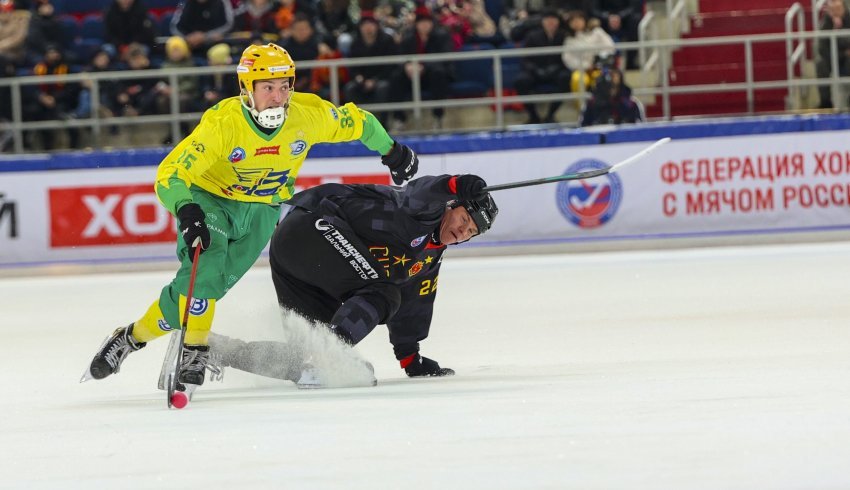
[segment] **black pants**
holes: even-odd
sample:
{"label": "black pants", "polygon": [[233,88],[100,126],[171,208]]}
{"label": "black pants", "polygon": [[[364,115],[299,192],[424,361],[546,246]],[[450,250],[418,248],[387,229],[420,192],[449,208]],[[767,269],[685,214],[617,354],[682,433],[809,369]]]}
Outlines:
{"label": "black pants", "polygon": [[[570,84],[571,72],[565,67],[550,66],[543,70],[523,70],[517,77],[514,83],[516,90],[519,95],[528,95],[536,92],[545,93],[565,93],[570,91]],[[525,103],[525,107],[529,117],[529,122],[535,123],[540,122],[540,118],[534,103]],[[561,104],[561,101],[550,102],[545,120],[550,123]]]}
{"label": "black pants", "polygon": [[329,324],[340,337],[352,344],[359,343],[378,323],[385,323],[397,310],[400,304],[400,293],[397,286],[385,279],[381,266],[371,254],[365,244],[344,223],[336,222],[334,226],[321,216],[295,207],[278,225],[271,239],[270,256],[273,282],[280,305],[311,320]]}

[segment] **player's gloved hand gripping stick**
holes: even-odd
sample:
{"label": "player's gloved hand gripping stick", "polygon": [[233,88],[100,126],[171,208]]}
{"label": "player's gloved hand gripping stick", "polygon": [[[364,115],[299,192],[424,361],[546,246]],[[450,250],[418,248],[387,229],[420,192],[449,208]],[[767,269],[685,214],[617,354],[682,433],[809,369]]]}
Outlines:
{"label": "player's gloved hand gripping stick", "polygon": [[190,309],[193,302],[193,292],[201,250],[203,249],[201,237],[197,237],[189,250],[194,250],[192,257],[192,265],[186,297],[186,303],[184,308],[180,330],[172,332],[160,375],[158,388],[167,390],[167,404],[169,408],[175,407],[181,409],[187,405],[192,394],[177,390],[179,370],[182,360],[182,356]]}
{"label": "player's gloved hand gripping stick", "polygon": [[488,186],[482,190],[486,192],[543,184],[562,181],[589,179],[595,177],[608,174],[621,169],[630,164],[641,159],[659,147],[671,141],[671,138],[666,137],[657,141],[634,155],[611,166],[605,169],[597,169],[550,177]]}

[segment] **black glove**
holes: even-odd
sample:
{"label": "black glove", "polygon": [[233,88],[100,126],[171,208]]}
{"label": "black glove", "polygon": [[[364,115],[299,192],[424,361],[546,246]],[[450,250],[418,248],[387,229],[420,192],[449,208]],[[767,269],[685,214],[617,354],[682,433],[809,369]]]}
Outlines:
{"label": "black glove", "polygon": [[449,376],[455,374],[454,370],[447,368],[441,368],[437,362],[428,358],[422,357],[417,353],[402,359],[400,362],[406,373],[410,377],[441,376]]}
{"label": "black glove", "polygon": [[386,165],[390,170],[393,181],[396,185],[401,185],[404,181],[412,178],[418,170],[419,160],[415,152],[408,146],[395,142],[389,152],[381,157],[382,164]]}
{"label": "black glove", "polygon": [[180,207],[177,212],[177,216],[179,221],[179,231],[190,252],[189,256],[192,261],[194,257],[193,248],[196,239],[200,238],[201,253],[210,246],[211,237],[205,221],[205,214],[201,207],[195,203],[187,203]]}
{"label": "black glove", "polygon": [[487,194],[484,190],[486,183],[482,178],[476,175],[466,174],[457,177],[456,182],[456,194],[461,201],[477,201],[483,198]]}

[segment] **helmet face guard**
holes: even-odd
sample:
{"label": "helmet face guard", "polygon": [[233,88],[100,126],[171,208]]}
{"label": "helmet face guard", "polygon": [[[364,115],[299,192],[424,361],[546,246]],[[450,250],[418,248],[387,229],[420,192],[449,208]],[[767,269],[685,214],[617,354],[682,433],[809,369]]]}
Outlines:
{"label": "helmet face guard", "polygon": [[273,108],[257,111],[254,96],[254,83],[261,80],[282,79],[290,79],[291,87],[294,88],[295,68],[295,63],[287,51],[273,43],[259,46],[252,45],[244,50],[237,67],[237,76],[242,96],[242,104],[262,127],[275,128],[281,126],[285,121],[287,114],[289,101],[284,102],[284,107]]}

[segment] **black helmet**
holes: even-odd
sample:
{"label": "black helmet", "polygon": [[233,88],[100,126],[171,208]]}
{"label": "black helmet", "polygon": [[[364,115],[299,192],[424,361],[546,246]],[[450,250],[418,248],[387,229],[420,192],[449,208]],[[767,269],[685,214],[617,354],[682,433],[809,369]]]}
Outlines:
{"label": "black helmet", "polygon": [[490,229],[498,213],[498,208],[490,193],[486,193],[481,199],[475,200],[462,201],[458,204],[463,206],[471,216],[479,231],[479,236]]}

